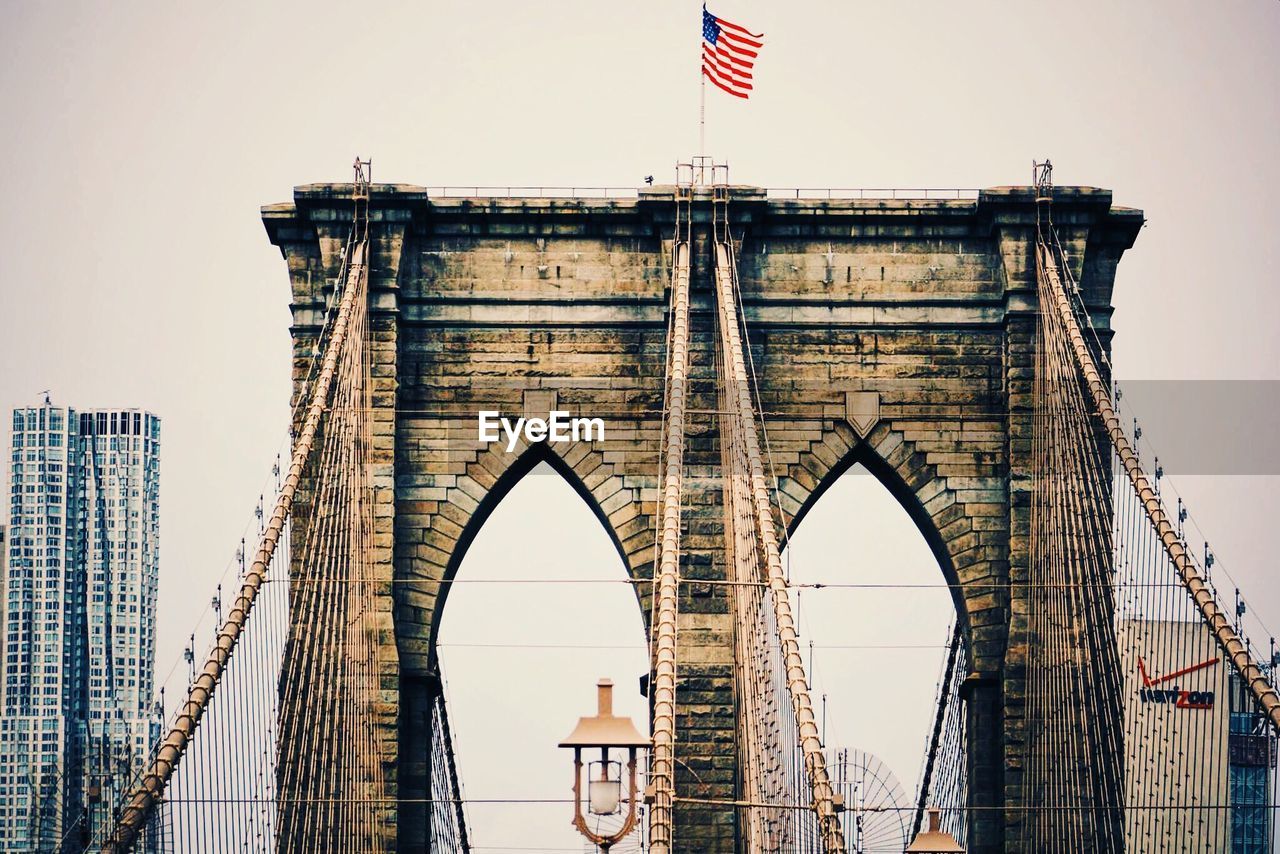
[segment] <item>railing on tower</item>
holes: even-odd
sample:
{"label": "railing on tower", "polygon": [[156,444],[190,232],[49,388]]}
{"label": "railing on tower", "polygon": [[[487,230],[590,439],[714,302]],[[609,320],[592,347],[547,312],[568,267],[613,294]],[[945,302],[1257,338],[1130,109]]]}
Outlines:
{"label": "railing on tower", "polygon": [[[560,199],[590,201],[628,201],[637,199],[644,191],[634,187],[601,187],[478,185],[438,185],[425,187],[427,195],[434,199],[460,199],[479,198],[502,199]],[[765,188],[766,198],[779,201],[794,200],[802,201],[821,200],[834,201],[857,200],[890,201],[976,201],[981,190],[969,188],[849,188],[795,187],[780,188]],[[678,186],[708,186],[715,182],[712,175],[713,165],[709,157],[701,157],[688,164],[679,164]]]}

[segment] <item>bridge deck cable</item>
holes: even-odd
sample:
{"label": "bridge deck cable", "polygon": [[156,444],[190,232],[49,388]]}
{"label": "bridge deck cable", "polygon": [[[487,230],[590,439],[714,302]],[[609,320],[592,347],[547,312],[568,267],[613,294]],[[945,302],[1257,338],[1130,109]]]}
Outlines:
{"label": "bridge deck cable", "polygon": [[[387,811],[378,808],[383,788],[378,730],[373,711],[381,669],[378,644],[370,642],[379,609],[374,595],[373,514],[369,483],[371,436],[367,405],[371,396],[367,350],[369,311],[354,312],[350,347],[341,354],[339,376],[323,427],[323,447],[313,472],[313,493],[300,520],[302,548],[294,557],[290,577],[292,594],[286,655],[281,676],[281,725],[278,741],[279,824],[276,849],[283,851],[374,851],[385,847]],[[356,304],[367,308],[367,218],[360,215],[360,204],[367,204],[367,194],[357,187],[353,238],[362,270],[349,282],[357,289]],[[350,798],[339,804],[315,801],[331,792],[361,793],[364,798]]]}

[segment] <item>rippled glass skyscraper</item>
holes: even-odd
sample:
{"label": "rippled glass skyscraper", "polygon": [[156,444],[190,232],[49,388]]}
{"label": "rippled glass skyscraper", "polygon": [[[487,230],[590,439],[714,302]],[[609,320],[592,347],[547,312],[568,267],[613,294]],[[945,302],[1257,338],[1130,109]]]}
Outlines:
{"label": "rippled glass skyscraper", "polygon": [[128,773],[150,749],[159,735],[159,718],[153,705],[158,546],[160,420],[140,410],[75,410],[46,403],[13,411],[11,499],[4,591],[3,678],[0,683],[0,851],[81,851],[110,817],[113,805],[129,782]]}

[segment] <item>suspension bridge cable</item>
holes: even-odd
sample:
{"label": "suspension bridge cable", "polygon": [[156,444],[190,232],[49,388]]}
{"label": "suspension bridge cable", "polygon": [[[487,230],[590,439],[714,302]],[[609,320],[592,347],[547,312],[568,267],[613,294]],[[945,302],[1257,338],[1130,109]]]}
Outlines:
{"label": "suspension bridge cable", "polygon": [[[295,495],[305,467],[310,458],[325,410],[359,289],[344,280],[344,290],[331,334],[294,450],[288,474],[258,548],[257,555],[200,674],[190,687],[187,699],[173,727],[145,773],[141,783],[119,816],[115,828],[103,848],[104,854],[121,854],[130,850],[148,821],[168,782],[191,741],[242,633],[291,512]],[[363,256],[367,251],[367,243],[347,245],[346,271],[360,277],[367,274]]]}
{"label": "suspension bridge cable", "polygon": [[1108,387],[1101,376],[1083,336],[1065,286],[1059,276],[1059,265],[1050,255],[1050,249],[1042,240],[1038,249],[1049,283],[1053,306],[1066,330],[1078,368],[1082,373],[1093,403],[1132,488],[1139,498],[1149,521],[1205,622],[1267,718],[1276,733],[1280,735],[1280,697],[1261,668],[1255,663],[1231,622],[1212,594],[1165,512],[1156,490],[1137,458],[1111,403]]}
{"label": "suspension bridge cable", "polygon": [[754,541],[757,537],[772,600],[774,621],[786,672],[786,687],[791,703],[823,847],[830,854],[845,851],[843,828],[834,810],[833,791],[827,771],[792,614],[772,510],[769,501],[738,320],[738,303],[734,285],[736,262],[728,233],[728,184],[718,184],[713,187],[713,209],[716,293],[725,352],[727,401],[734,412],[729,422],[741,443],[744,464],[743,490],[750,498],[754,512]]}
{"label": "suspension bridge cable", "polygon": [[649,812],[650,851],[654,854],[669,854],[673,849],[673,810],[675,757],[674,750],[676,720],[675,705],[677,662],[677,629],[682,495],[685,443],[685,407],[688,383],[690,330],[689,322],[690,244],[688,233],[692,188],[677,189],[677,223],[672,274],[671,303],[672,326],[667,369],[667,410],[660,461],[663,474],[658,576],[654,608],[652,750],[649,775],[654,797]]}

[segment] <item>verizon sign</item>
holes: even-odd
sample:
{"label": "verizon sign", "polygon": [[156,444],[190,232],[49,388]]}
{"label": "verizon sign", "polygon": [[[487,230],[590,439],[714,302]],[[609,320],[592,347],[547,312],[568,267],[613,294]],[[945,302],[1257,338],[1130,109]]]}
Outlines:
{"label": "verizon sign", "polygon": [[[1120,620],[1117,625],[1117,642],[1121,656],[1125,726],[1126,784],[1126,851],[1151,851],[1155,840],[1177,840],[1179,851],[1230,851],[1230,809],[1189,810],[1172,806],[1210,806],[1230,803],[1229,776],[1228,668],[1206,626],[1198,620]],[[1194,761],[1198,773],[1187,776],[1184,762]]]}
{"label": "verizon sign", "polygon": [[1212,709],[1215,701],[1215,692],[1211,690],[1198,690],[1179,687],[1178,682],[1199,671],[1218,665],[1221,659],[1214,657],[1166,674],[1153,676],[1148,673],[1144,659],[1140,656],[1138,660],[1138,668],[1142,686],[1139,690],[1139,699],[1145,703],[1171,703],[1177,708],[1201,710]]}

